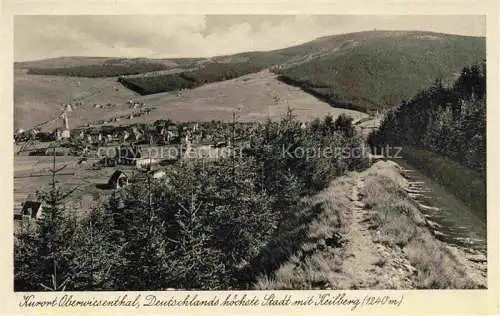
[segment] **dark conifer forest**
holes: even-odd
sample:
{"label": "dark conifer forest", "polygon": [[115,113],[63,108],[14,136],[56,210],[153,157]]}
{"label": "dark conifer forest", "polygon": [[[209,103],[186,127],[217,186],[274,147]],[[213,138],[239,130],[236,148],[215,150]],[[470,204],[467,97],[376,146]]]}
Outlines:
{"label": "dark conifer forest", "polygon": [[409,101],[404,102],[390,111],[383,121],[379,129],[370,136],[369,141],[372,146],[382,146],[386,145],[403,146],[403,156],[412,163],[420,165],[426,173],[448,187],[456,194],[464,199],[466,203],[481,211],[485,216],[486,196],[486,62],[463,68],[460,75],[453,85],[445,86],[437,79],[433,86],[421,92]]}

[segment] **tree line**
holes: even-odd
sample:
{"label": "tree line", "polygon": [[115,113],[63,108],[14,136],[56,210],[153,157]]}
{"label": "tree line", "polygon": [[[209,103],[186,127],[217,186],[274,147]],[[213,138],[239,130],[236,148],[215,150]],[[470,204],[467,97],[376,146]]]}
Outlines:
{"label": "tree line", "polygon": [[146,95],[179,90],[195,88],[205,84],[210,83],[233,79],[244,75],[257,72],[265,68],[267,65],[259,65],[248,62],[242,62],[220,63],[209,63],[198,69],[177,73],[154,76],[119,77],[118,81],[128,88],[142,95]]}
{"label": "tree line", "polygon": [[44,75],[65,76],[86,77],[90,78],[111,77],[130,75],[158,71],[166,70],[170,68],[169,66],[159,63],[147,62],[138,62],[125,65],[110,64],[106,63],[101,65],[88,65],[68,67],[48,68],[29,68],[27,73],[34,75]]}
{"label": "tree line", "polygon": [[486,174],[486,62],[463,68],[460,75],[453,84],[447,87],[438,79],[433,86],[421,92],[409,101],[405,101],[390,111],[381,124],[380,128],[370,136],[369,141],[373,146],[384,144],[399,146],[412,146],[428,150],[446,157],[458,163],[479,173],[484,180]]}

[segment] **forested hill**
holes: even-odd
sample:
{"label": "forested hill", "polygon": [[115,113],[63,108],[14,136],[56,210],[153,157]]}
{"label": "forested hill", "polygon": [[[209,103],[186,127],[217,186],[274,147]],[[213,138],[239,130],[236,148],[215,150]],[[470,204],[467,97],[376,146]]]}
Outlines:
{"label": "forested hill", "polygon": [[453,82],[460,75],[460,71],[464,66],[480,62],[485,58],[485,38],[425,32],[385,32],[373,31],[327,37],[320,39],[324,44],[343,38],[342,44],[305,62],[290,66],[286,66],[277,71],[284,82],[298,86],[335,106],[345,107],[366,112],[388,109],[413,96],[430,85],[437,77],[446,82]]}
{"label": "forested hill", "polygon": [[455,80],[464,66],[479,62],[485,58],[485,38],[417,31],[368,31],[322,37],[306,43],[282,49],[262,52],[247,52],[233,55],[208,58],[178,59],[125,59],[69,58],[44,61],[17,63],[16,68],[27,69],[27,74],[90,77],[114,77],[127,88],[144,95],[194,88],[210,83],[227,80],[266,69],[270,69],[277,73],[282,81],[297,86],[334,106],[348,108],[365,112],[372,112],[390,108],[427,87],[437,78],[442,78],[446,82]]}
{"label": "forested hill", "polygon": [[429,150],[447,157],[485,176],[486,172],[486,73],[485,64],[464,68],[460,76],[452,87],[444,87],[439,80],[431,87],[421,92],[408,102],[404,102],[390,112],[382,123],[380,129],[370,137],[373,144],[409,145]]}

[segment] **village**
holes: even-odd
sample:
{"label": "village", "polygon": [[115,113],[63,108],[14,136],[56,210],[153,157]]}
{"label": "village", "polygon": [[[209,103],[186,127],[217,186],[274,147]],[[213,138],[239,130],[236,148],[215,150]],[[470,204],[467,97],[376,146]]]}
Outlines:
{"label": "village", "polygon": [[[57,175],[59,184],[68,191],[78,187],[65,207],[76,212],[84,213],[104,200],[106,196],[134,182],[144,181],[146,174],[156,181],[165,180],[165,168],[177,161],[190,158],[213,159],[230,153],[236,147],[248,145],[248,139],[257,123],[237,122],[235,117],[232,122],[213,121],[205,122],[176,122],[166,119],[158,119],[153,124],[139,123],[125,125],[118,117],[110,122],[102,121],[73,128],[70,124],[72,112],[76,105],[64,104],[62,113],[55,118],[59,123],[59,127],[48,131],[39,126],[28,130],[17,130],[14,136],[14,165],[14,217],[16,222],[35,221],[43,216],[43,206],[36,196],[36,192],[48,186],[52,168],[65,168]],[[143,113],[148,113],[148,108],[144,104],[128,101],[131,109],[147,109]]]}
{"label": "village", "polygon": [[[71,119],[75,109],[83,105],[82,101],[76,101],[71,104],[60,104],[61,112],[51,120],[26,130],[22,129],[16,130],[14,136],[14,214],[15,222],[34,221],[41,218],[43,206],[36,198],[36,192],[47,186],[49,182],[50,171],[55,168],[64,168],[64,172],[58,173],[58,180],[63,189],[68,190],[78,188],[68,201],[66,208],[83,214],[103,202],[108,195],[132,183],[145,180],[145,174],[158,181],[165,180],[165,170],[170,164],[192,158],[203,159],[212,159],[233,154],[239,150],[251,146],[253,134],[261,122],[238,121],[237,113],[233,111],[233,118],[229,121],[207,121],[175,122],[167,118],[160,118],[151,123],[129,122],[134,118],[149,114],[154,108],[143,103],[129,100],[126,104],[130,112],[121,113],[111,119],[94,121],[75,127],[71,126]],[[364,133],[371,131],[377,124],[378,120],[371,117],[364,117],[352,122],[356,129]],[[94,108],[112,107],[117,105],[109,103],[104,105],[100,104],[92,104]],[[305,129],[312,122],[301,122],[301,128]],[[49,130],[49,123],[56,128]]]}

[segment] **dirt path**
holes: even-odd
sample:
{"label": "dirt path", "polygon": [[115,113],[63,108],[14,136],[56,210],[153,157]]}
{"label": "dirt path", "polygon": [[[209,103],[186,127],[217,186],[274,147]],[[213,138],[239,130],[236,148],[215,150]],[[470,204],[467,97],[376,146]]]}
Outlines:
{"label": "dirt path", "polygon": [[414,287],[410,278],[415,269],[410,265],[403,252],[386,247],[379,243],[374,242],[373,234],[376,233],[370,229],[370,225],[371,211],[366,209],[362,200],[361,192],[364,186],[364,179],[361,174],[356,174],[356,181],[352,188],[350,212],[345,216],[349,223],[346,234],[346,238],[349,242],[344,252],[343,273],[347,274],[345,280],[349,284],[343,284],[342,288],[357,289],[373,289],[382,288],[407,289]]}
{"label": "dirt path", "polygon": [[364,183],[362,178],[358,176],[352,190],[350,198],[351,202],[351,211],[346,216],[350,223],[347,232],[346,239],[350,241],[345,251],[345,259],[343,263],[343,271],[349,276],[348,280],[352,283],[348,288],[370,288],[376,285],[377,281],[374,275],[375,268],[380,260],[366,226],[363,222],[367,213],[363,208],[363,204],[360,200],[359,192]]}
{"label": "dirt path", "polygon": [[[448,246],[434,236],[423,215],[402,189],[408,186],[408,181],[401,175],[399,167],[393,163],[380,161],[361,173],[353,172],[333,182],[328,189],[316,196],[315,202],[322,206],[322,211],[309,226],[309,238],[292,257],[271,275],[260,279],[255,288],[262,289],[382,289],[449,288],[484,288],[486,284],[486,257],[476,253],[464,254],[462,250]],[[329,239],[334,239],[338,242],[331,243]],[[387,217],[389,210],[391,217]]]}

